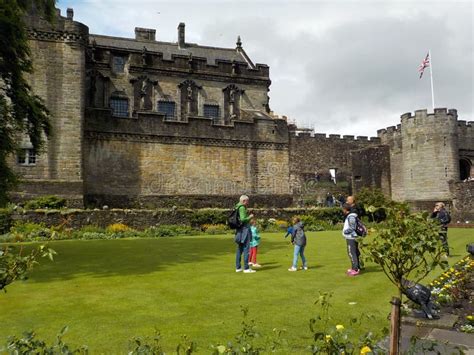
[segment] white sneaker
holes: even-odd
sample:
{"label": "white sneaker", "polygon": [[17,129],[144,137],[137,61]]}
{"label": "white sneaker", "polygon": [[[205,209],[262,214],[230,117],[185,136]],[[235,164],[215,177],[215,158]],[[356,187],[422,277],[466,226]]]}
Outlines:
{"label": "white sneaker", "polygon": [[236,272],[242,272],[242,268],[238,268],[240,269],[236,269]]}
{"label": "white sneaker", "polygon": [[248,265],[255,265],[251,262],[248,262]]}
{"label": "white sneaker", "polygon": [[298,268],[292,267],[287,270],[293,272],[297,271],[297,269]]}
{"label": "white sneaker", "polygon": [[247,273],[255,273],[256,271],[252,269],[248,268],[250,269],[246,269],[242,272]]}
{"label": "white sneaker", "polygon": [[262,266],[260,264],[256,263],[251,265],[253,265],[253,267],[261,268],[260,267]]}
{"label": "white sneaker", "polygon": [[309,267],[305,266],[304,265],[303,270],[308,270],[308,268]]}

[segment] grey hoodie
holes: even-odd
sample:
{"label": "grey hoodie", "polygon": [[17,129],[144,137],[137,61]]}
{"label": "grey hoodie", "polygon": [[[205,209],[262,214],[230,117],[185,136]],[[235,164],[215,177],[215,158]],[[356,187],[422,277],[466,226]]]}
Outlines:
{"label": "grey hoodie", "polygon": [[306,244],[306,236],[304,232],[304,224],[301,222],[297,222],[293,227],[293,231],[291,239],[292,243],[299,246],[305,246]]}

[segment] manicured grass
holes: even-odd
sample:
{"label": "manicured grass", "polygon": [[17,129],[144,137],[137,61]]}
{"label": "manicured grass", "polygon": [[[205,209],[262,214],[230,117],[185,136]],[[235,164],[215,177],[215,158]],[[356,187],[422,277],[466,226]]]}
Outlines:
{"label": "manicured grass", "polygon": [[[256,319],[258,328],[264,334],[270,335],[273,328],[287,329],[285,336],[296,353],[302,352],[311,341],[308,323],[310,318],[316,314],[314,303],[321,291],[334,292],[332,312],[334,323],[348,325],[348,319],[370,313],[375,319],[366,322],[362,328],[377,331],[388,325],[389,301],[396,291],[377,266],[369,264],[363,274],[354,278],[346,277],[345,270],[350,266],[345,249],[345,243],[339,232],[310,233],[306,254],[310,267],[309,271],[287,272],[292,256],[292,247],[282,234],[263,234],[258,258],[263,268],[254,274],[235,273],[234,256],[235,245],[231,236],[201,236],[149,239],[70,241],[51,242],[50,246],[58,252],[55,262],[42,261],[30,274],[29,280],[16,282],[8,287],[8,293],[0,295],[0,341],[4,344],[8,335],[20,335],[24,330],[34,329],[42,339],[53,340],[56,333],[66,324],[70,327],[64,341],[77,345],[87,344],[92,353],[125,353],[129,339],[136,335],[152,335],[155,328],[160,330],[167,350],[172,352],[183,334],[198,342],[202,353],[209,353],[209,344],[232,340],[239,330],[242,317],[239,305],[249,306],[250,317]],[[453,263],[465,255],[465,245],[472,240],[472,229],[449,229],[449,242],[454,251],[449,261]]]}

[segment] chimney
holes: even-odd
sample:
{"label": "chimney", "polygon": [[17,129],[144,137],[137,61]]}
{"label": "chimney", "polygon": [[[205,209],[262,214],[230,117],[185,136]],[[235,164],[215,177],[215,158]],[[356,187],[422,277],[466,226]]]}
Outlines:
{"label": "chimney", "polygon": [[67,8],[67,19],[72,20],[73,20],[74,12],[72,8]]}
{"label": "chimney", "polygon": [[136,40],[149,41],[155,41],[156,35],[156,30],[154,29],[143,28],[135,27],[135,38]]}
{"label": "chimney", "polygon": [[185,23],[179,23],[178,30],[178,44],[179,48],[185,48]]}

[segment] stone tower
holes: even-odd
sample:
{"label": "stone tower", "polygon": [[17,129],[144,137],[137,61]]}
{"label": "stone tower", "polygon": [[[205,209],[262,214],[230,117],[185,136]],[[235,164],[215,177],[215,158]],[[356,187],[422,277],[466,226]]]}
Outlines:
{"label": "stone tower", "polygon": [[428,114],[427,109],[415,111],[415,115],[408,113],[401,115],[401,125],[379,131],[382,142],[390,146],[391,163],[392,197],[397,200],[418,201],[450,200],[451,195],[448,183],[459,179],[459,158],[457,110],[447,110],[443,108],[434,109],[434,113]]}
{"label": "stone tower", "polygon": [[67,198],[72,204],[83,205],[83,168],[82,159],[83,127],[85,107],[85,56],[88,39],[88,27],[80,23],[73,21],[73,10],[68,8],[67,17],[62,17],[58,9],[53,25],[36,15],[34,9],[26,19],[28,29],[29,43],[34,70],[28,79],[34,93],[42,97],[51,113],[52,134],[46,143],[45,149],[40,152],[32,152],[32,146],[26,139],[22,142],[20,148],[30,154],[34,155],[34,159],[17,158],[13,167],[25,183],[21,185],[18,194],[23,197],[33,196],[39,194],[54,194]]}

